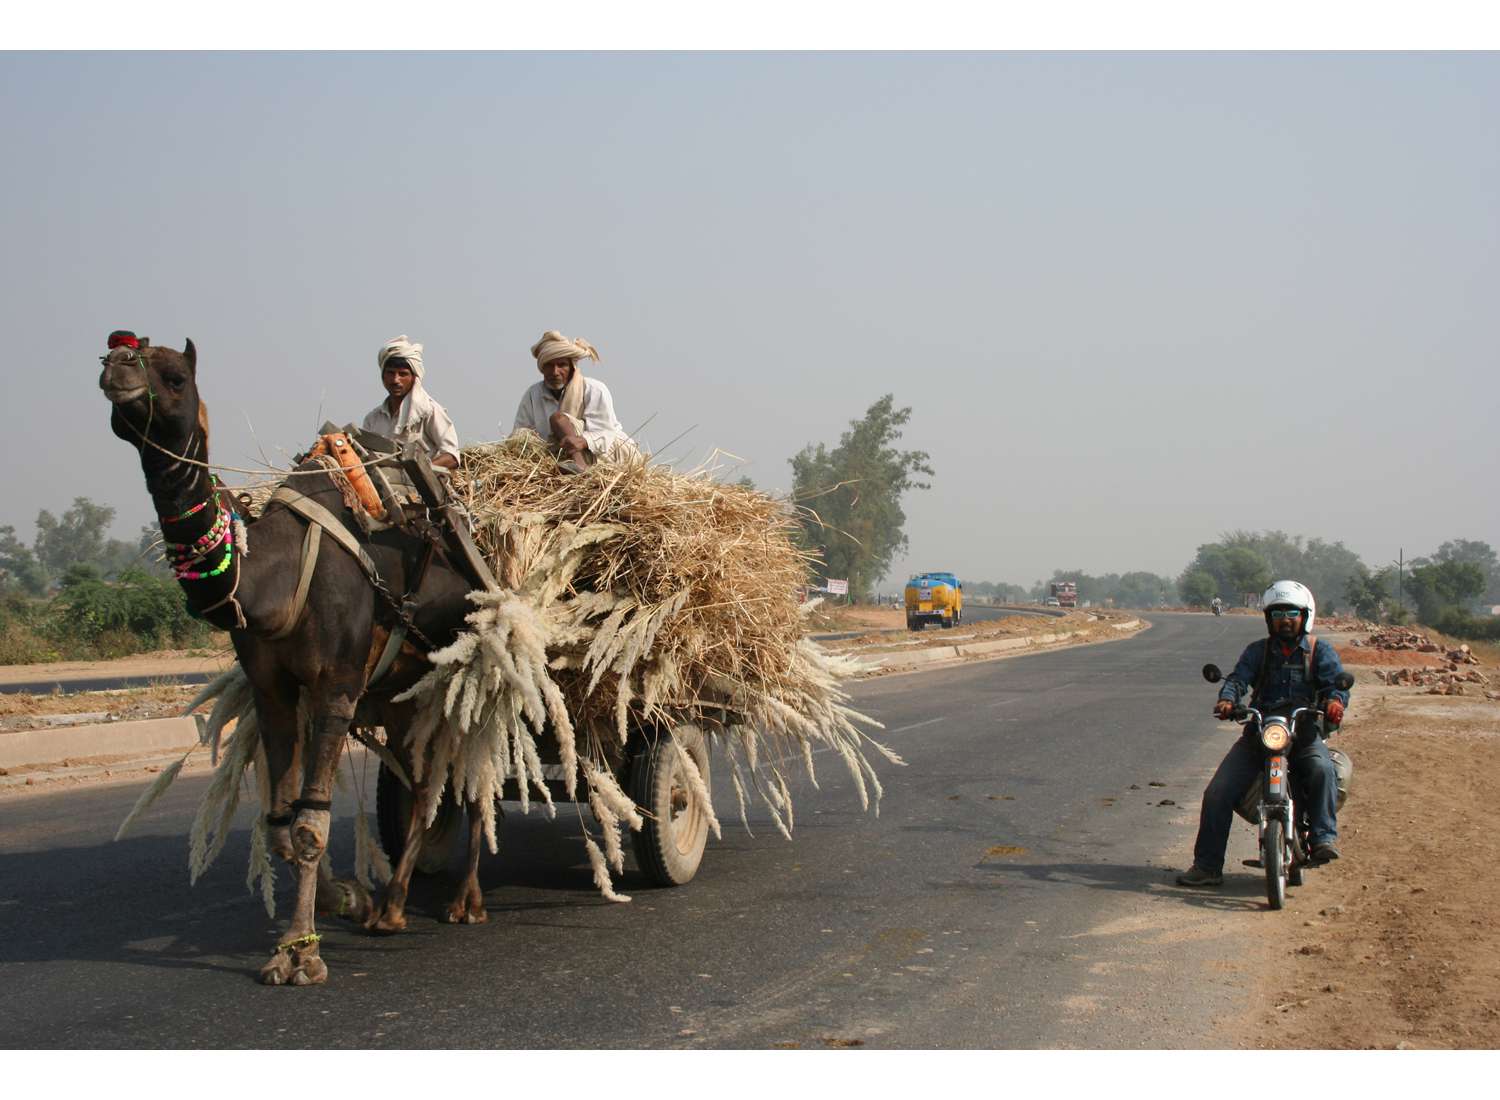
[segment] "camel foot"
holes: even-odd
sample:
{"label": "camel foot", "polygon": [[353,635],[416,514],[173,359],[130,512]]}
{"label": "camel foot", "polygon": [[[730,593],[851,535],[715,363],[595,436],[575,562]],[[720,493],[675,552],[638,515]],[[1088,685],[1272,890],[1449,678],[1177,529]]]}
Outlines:
{"label": "camel foot", "polygon": [[355,880],[347,879],[331,879],[325,884],[320,882],[317,900],[317,912],[319,916],[328,915],[335,916],[361,924],[369,920],[375,909],[374,902],[368,890]]}
{"label": "camel foot", "polygon": [[477,891],[467,891],[449,904],[445,912],[444,919],[447,923],[458,924],[481,924],[487,922],[488,916],[481,897]]}
{"label": "camel foot", "polygon": [[307,986],[326,982],[328,973],[327,966],[321,959],[317,941],[307,942],[295,941],[279,946],[269,961],[261,968],[260,977],[262,984],[277,986],[282,985]]}
{"label": "camel foot", "polygon": [[388,902],[368,917],[363,925],[366,931],[377,934],[395,934],[406,930],[407,923],[404,913],[404,907]]}

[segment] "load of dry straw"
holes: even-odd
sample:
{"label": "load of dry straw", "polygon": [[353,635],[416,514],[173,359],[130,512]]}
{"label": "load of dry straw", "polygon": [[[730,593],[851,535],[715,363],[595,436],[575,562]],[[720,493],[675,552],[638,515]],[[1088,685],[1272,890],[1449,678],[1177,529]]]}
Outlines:
{"label": "load of dry straw", "polygon": [[[541,777],[537,738],[545,731],[557,741],[570,795],[578,761],[603,832],[608,864],[621,871],[618,825],[639,823],[613,777],[632,729],[696,726],[724,751],[744,817],[747,777],[783,833],[790,836],[791,802],[786,777],[787,761],[801,761],[814,783],[813,749],[829,747],[846,763],[864,807],[882,792],[865,746],[898,763],[900,759],[862,734],[839,681],[858,667],[807,639],[797,592],[810,563],[791,538],[795,517],[788,506],[754,490],[718,482],[703,472],[682,475],[640,459],[595,465],[579,475],[561,475],[553,455],[534,436],[519,435],[501,443],[467,449],[454,487],[475,520],[475,536],[501,583],[501,591],[475,594],[469,629],[454,644],[430,656],[435,668],[405,695],[421,707],[412,731],[417,760],[430,753],[434,772],[446,775],[458,794],[489,810],[507,778],[551,801]],[[585,837],[598,875],[601,859],[592,838]],[[687,753],[680,754],[692,782],[700,781]],[[486,819],[486,835],[494,849],[494,820]],[[436,814],[436,794],[425,811]]]}
{"label": "load of dry straw", "polygon": [[[743,820],[750,789],[759,795],[780,832],[790,837],[793,818],[787,768],[800,760],[814,786],[813,751],[828,747],[846,764],[863,807],[883,793],[865,748],[899,764],[901,759],[860,731],[859,723],[876,724],[851,709],[840,682],[859,667],[854,660],[825,652],[807,636],[797,590],[806,580],[810,560],[791,539],[796,519],[790,506],[755,490],[718,482],[706,470],[684,475],[639,458],[565,475],[539,438],[522,433],[503,442],[467,448],[453,488],[474,519],[474,535],[501,584],[497,592],[473,592],[469,628],[451,645],[430,655],[434,668],[401,698],[416,702],[411,756],[446,782],[428,784],[427,820],[434,819],[444,786],[481,806],[489,848],[498,850],[493,805],[513,779],[528,809],[533,789],[551,810],[540,761],[550,750],[561,762],[569,796],[588,801],[602,834],[603,852],[585,827],[584,838],[601,892],[614,899],[607,868],[623,870],[619,830],[642,821],[615,778],[632,730],[698,728],[718,746],[727,760]],[[246,693],[215,708],[215,728],[249,706]],[[691,784],[703,785],[689,753],[678,753]],[[254,756],[240,751],[227,758],[243,770]],[[580,773],[588,790],[574,790]]]}

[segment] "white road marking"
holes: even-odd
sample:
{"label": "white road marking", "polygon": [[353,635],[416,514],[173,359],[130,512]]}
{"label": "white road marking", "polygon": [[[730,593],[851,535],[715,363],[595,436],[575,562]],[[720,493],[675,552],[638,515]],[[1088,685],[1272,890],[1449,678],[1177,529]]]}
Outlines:
{"label": "white road marking", "polygon": [[887,735],[903,732],[926,726],[947,720],[946,716],[944,717],[938,717],[911,724],[905,726],[888,729],[884,731]]}

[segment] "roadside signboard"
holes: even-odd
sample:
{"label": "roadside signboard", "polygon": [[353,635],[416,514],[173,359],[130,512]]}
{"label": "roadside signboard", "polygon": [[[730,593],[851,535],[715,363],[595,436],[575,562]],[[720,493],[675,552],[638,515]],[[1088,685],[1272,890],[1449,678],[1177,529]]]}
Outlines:
{"label": "roadside signboard", "polygon": [[826,581],[826,589],[830,594],[841,595],[848,595],[848,583],[847,579],[833,579],[831,578]]}

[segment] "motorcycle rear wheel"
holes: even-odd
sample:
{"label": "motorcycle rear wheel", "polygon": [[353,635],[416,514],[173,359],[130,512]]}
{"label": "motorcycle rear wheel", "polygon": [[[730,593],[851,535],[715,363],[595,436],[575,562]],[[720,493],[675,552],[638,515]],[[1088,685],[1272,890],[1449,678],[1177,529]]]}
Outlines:
{"label": "motorcycle rear wheel", "polygon": [[1267,897],[1271,909],[1278,910],[1284,908],[1287,877],[1283,823],[1277,818],[1266,822],[1263,835],[1261,858],[1265,870]]}

